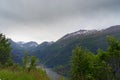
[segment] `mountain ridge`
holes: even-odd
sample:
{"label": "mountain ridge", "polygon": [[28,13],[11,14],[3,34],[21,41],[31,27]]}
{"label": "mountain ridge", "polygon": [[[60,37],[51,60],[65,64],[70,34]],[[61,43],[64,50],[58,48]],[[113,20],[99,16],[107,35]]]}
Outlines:
{"label": "mountain ridge", "polygon": [[[41,58],[41,62],[49,67],[52,67],[60,65],[64,65],[68,63],[71,55],[72,54],[72,50],[77,46],[81,46],[88,49],[93,52],[96,53],[98,49],[101,49],[106,50],[106,49],[108,45],[106,39],[107,36],[113,36],[119,39],[120,41],[120,25],[117,25],[117,28],[116,26],[112,26],[106,29],[100,30],[93,30],[95,31],[94,33],[92,29],[89,35],[88,33],[86,33],[88,34],[84,33],[88,31],[86,30],[82,30],[83,33],[81,34],[75,35],[71,37],[72,36],[65,38],[65,37],[75,33],[78,33],[76,32],[70,33],[64,36],[54,43],[52,45],[48,46],[44,49],[38,52],[36,51],[34,55],[36,55],[40,60]],[[78,32],[81,31],[80,29]]]}
{"label": "mountain ridge", "polygon": [[[117,26],[112,26],[108,28],[100,30],[79,30],[75,32],[67,34],[59,39],[55,42],[44,42],[40,44],[38,44],[35,48],[35,46],[29,50],[28,50],[29,55],[33,55],[40,59],[41,63],[46,65],[48,67],[55,67],[60,65],[64,65],[69,63],[69,60],[72,53],[72,50],[77,46],[81,46],[88,49],[92,52],[96,53],[99,48],[105,50],[106,50],[106,49],[108,45],[106,39],[107,36],[113,36],[120,40],[120,25],[115,25]],[[17,45],[15,42],[11,42],[15,45],[12,45],[12,47],[15,46],[13,50],[12,49],[12,54],[19,54],[17,55],[17,59],[16,62],[19,59],[23,59],[18,57],[23,57],[23,51],[24,53],[23,49],[22,49],[18,46]],[[19,51],[23,50],[22,51],[22,52]],[[20,43],[23,44],[25,43]],[[27,48],[29,49],[29,47]],[[16,48],[16,52],[15,50]]]}
{"label": "mountain ridge", "polygon": [[88,35],[93,34],[97,32],[97,30],[81,30],[71,33],[68,34],[62,37],[60,40],[63,39],[70,38],[71,37],[81,35],[79,36],[84,35]]}

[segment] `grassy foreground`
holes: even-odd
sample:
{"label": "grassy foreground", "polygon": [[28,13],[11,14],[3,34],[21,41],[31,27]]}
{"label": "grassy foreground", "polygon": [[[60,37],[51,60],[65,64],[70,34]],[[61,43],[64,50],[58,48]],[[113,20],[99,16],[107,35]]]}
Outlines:
{"label": "grassy foreground", "polygon": [[4,69],[0,69],[0,80],[50,80],[47,76],[46,72],[40,69],[34,70],[32,70],[29,72],[21,69],[17,70],[19,69],[15,70],[11,68],[6,68]]}

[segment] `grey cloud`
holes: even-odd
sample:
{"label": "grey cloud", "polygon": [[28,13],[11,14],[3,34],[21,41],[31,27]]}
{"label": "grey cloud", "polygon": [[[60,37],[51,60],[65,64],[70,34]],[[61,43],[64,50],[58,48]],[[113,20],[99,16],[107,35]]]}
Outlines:
{"label": "grey cloud", "polygon": [[74,16],[84,16],[89,15],[95,12],[96,14],[97,10],[105,9],[106,10],[111,10],[118,9],[120,6],[119,4],[120,2],[119,0],[1,0],[0,3],[1,7],[0,5],[0,16],[2,16],[2,18],[10,19],[14,21],[23,22],[36,22],[36,21],[40,22],[44,22],[44,23],[58,20],[62,18]]}
{"label": "grey cloud", "polygon": [[16,40],[22,40],[27,41],[31,39],[41,42],[44,40],[56,40],[58,39],[67,33],[68,33],[79,30],[80,29],[100,29],[108,27],[112,25],[115,25],[120,24],[119,22],[120,16],[120,0],[0,0],[0,31],[6,34],[10,37]]}

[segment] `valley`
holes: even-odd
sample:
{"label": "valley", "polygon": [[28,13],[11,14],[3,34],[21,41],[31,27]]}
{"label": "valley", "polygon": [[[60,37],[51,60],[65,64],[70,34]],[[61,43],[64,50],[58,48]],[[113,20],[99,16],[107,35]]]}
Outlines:
{"label": "valley", "polygon": [[[71,33],[68,34],[64,36],[55,42],[44,42],[40,44],[37,44],[37,43],[33,41],[26,43],[19,42],[15,42],[10,39],[9,41],[11,44],[12,49],[11,53],[14,57],[14,61],[17,63],[21,63],[21,62],[23,55],[24,51],[27,51],[29,56],[35,55],[40,61],[40,63],[48,67],[49,68],[54,68],[54,70],[61,74],[66,76],[67,72],[68,70],[69,72],[69,62],[72,52],[73,49],[77,46],[81,46],[88,49],[92,52],[97,53],[98,48],[99,49],[106,50],[106,49],[108,45],[106,39],[107,36],[113,36],[119,40],[120,40],[120,26],[118,25],[114,26],[113,26],[106,29],[100,30],[81,30]],[[62,70],[66,69],[65,70],[65,71]]]}

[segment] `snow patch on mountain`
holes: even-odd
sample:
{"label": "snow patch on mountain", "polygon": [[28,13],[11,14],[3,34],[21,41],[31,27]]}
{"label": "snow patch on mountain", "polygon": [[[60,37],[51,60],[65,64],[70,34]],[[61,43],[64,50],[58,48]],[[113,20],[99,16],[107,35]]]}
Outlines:
{"label": "snow patch on mountain", "polygon": [[66,35],[61,39],[66,39],[74,36],[81,35],[87,35],[92,34],[98,31],[96,30],[80,30]]}
{"label": "snow patch on mountain", "polygon": [[17,42],[18,45],[23,48],[32,47],[37,47],[38,45],[38,43],[32,41],[30,42],[26,42],[28,43],[22,42]]}

